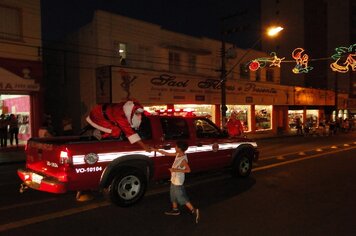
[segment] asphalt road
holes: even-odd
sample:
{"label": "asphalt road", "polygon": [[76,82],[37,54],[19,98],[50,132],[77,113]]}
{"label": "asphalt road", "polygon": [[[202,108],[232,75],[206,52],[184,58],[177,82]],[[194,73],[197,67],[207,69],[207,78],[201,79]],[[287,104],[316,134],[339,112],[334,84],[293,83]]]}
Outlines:
{"label": "asphalt road", "polygon": [[19,182],[15,172],[21,164],[0,166],[0,235],[141,235],[306,235],[356,235],[356,224],[354,214],[356,210],[356,170],[356,141],[355,134],[349,134],[332,137],[301,137],[260,140],[261,159],[255,167],[251,176],[246,179],[232,179],[227,172],[218,172],[187,179],[187,189],[193,203],[199,207],[201,212],[201,221],[196,225],[190,215],[185,212],[179,216],[167,216],[162,213],[169,208],[168,184],[155,185],[140,203],[130,208],[121,208],[111,205],[104,196],[96,194],[94,200],[86,202],[75,202],[74,193],[55,195],[30,190],[20,195],[18,191]]}

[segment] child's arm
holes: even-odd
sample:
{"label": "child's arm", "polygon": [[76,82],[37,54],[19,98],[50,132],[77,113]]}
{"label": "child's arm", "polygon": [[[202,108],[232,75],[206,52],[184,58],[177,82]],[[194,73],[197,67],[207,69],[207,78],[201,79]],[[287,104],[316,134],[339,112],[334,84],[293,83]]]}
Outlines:
{"label": "child's arm", "polygon": [[155,151],[167,156],[176,156],[176,153],[171,153],[158,149],[152,149]]}
{"label": "child's arm", "polygon": [[172,172],[179,172],[186,173],[190,173],[191,171],[190,167],[187,161],[185,160],[182,161],[180,166],[184,166],[185,168],[186,169],[182,169],[170,168],[169,170]]}

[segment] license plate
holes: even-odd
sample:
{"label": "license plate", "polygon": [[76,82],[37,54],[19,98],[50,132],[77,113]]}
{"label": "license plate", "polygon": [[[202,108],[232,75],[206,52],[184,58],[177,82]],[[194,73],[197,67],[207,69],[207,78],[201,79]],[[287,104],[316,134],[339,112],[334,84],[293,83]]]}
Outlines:
{"label": "license plate", "polygon": [[43,176],[39,175],[35,173],[32,173],[32,181],[36,183],[40,184],[42,179],[43,179]]}

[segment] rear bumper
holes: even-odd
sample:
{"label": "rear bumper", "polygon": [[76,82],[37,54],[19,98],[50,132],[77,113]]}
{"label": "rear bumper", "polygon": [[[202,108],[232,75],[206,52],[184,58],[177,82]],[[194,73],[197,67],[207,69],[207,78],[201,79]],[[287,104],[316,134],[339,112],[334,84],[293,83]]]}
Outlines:
{"label": "rear bumper", "polygon": [[66,183],[61,182],[56,179],[56,178],[44,176],[36,173],[34,171],[26,169],[18,169],[17,172],[18,175],[25,185],[33,189],[46,192],[55,193],[63,193],[67,192],[67,187]]}

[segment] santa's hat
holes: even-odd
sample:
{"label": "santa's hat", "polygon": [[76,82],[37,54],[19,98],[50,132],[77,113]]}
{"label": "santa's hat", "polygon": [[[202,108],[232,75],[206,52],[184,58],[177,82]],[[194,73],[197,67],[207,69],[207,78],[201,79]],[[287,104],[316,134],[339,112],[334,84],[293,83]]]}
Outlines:
{"label": "santa's hat", "polygon": [[137,102],[131,101],[127,101],[123,106],[123,110],[125,114],[125,115],[130,123],[131,123],[132,118],[135,113],[143,113],[144,111],[144,109],[142,105]]}

